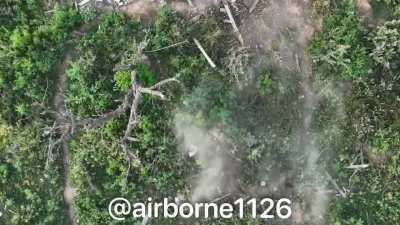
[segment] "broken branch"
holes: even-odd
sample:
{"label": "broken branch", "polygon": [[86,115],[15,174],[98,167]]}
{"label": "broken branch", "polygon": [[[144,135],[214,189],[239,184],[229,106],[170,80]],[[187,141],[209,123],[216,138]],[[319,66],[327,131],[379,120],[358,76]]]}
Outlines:
{"label": "broken branch", "polygon": [[351,169],[357,169],[355,170],[359,169],[362,169],[370,167],[369,166],[369,164],[363,164],[359,165],[351,165],[344,168]]}
{"label": "broken branch", "polygon": [[259,1],[260,0],[254,0],[254,1],[251,6],[249,10],[250,13],[252,13],[255,9]]}
{"label": "broken branch", "polygon": [[177,79],[179,75],[177,76],[163,80],[148,88],[143,88],[149,90],[153,90],[159,88],[164,85],[171,82],[175,82],[180,83],[179,79],[178,81]]}
{"label": "broken branch", "polygon": [[153,50],[145,51],[147,53],[151,53],[160,51],[171,48],[175,47],[188,43],[188,40],[184,40],[184,41],[173,44],[168,46]]}
{"label": "broken branch", "polygon": [[329,180],[334,186],[339,193],[343,198],[346,198],[346,194],[342,191],[336,182],[326,170],[325,172]]}
{"label": "broken branch", "polygon": [[110,112],[106,113],[101,116],[97,118],[90,118],[84,119],[76,123],[78,124],[86,127],[90,129],[93,128],[101,127],[102,126],[110,120],[120,117],[129,107],[129,102],[132,97],[134,91],[130,90],[129,91],[125,96],[122,104],[118,106],[118,108]]}
{"label": "broken branch", "polygon": [[242,46],[243,44],[244,46],[244,41],[240,32],[234,19],[233,15],[227,2],[225,1],[223,1],[224,9],[228,16],[233,29],[236,34],[238,39]]}
{"label": "broken branch", "polygon": [[80,2],[79,1],[78,6],[83,6],[90,2],[92,0],[84,0]]}
{"label": "broken branch", "polygon": [[190,7],[194,7],[194,6],[191,0],[187,0],[187,4],[188,3]]}
{"label": "broken branch", "polygon": [[198,48],[204,56],[212,68],[215,68],[216,66],[212,60],[206,52],[200,43],[196,38],[193,38],[193,40]]}
{"label": "broken branch", "polygon": [[158,97],[162,100],[166,100],[167,99],[164,94],[163,94],[159,91],[152,90],[145,88],[144,88],[140,90],[142,91],[140,92],[152,95]]}

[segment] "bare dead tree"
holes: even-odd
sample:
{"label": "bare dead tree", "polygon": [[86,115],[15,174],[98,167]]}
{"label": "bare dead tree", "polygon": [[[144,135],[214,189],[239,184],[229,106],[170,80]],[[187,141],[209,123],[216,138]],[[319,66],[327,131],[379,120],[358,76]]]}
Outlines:
{"label": "bare dead tree", "polygon": [[63,115],[58,115],[60,123],[62,126],[60,130],[62,130],[60,140],[55,143],[59,143],[70,138],[76,134],[75,130],[88,129],[92,129],[104,126],[109,121],[120,117],[130,109],[129,118],[127,126],[123,136],[120,141],[120,146],[129,162],[135,165],[141,164],[137,152],[133,152],[129,150],[129,143],[136,140],[132,135],[133,130],[137,127],[140,118],[139,113],[139,103],[144,93],[158,98],[162,100],[167,100],[167,97],[159,90],[168,83],[175,82],[179,83],[178,76],[165,79],[149,87],[142,87],[137,79],[136,65],[144,60],[147,57],[142,53],[148,43],[148,39],[146,38],[136,46],[136,50],[132,52],[126,53],[125,59],[118,69],[129,69],[131,77],[131,86],[127,92],[121,104],[115,109],[99,116],[80,119],[76,119],[72,112],[71,113],[64,101],[61,101],[65,104],[61,113]]}
{"label": "bare dead tree", "polygon": [[138,153],[133,153],[128,150],[128,146],[129,142],[136,139],[131,137],[132,131],[135,129],[139,122],[139,118],[138,109],[140,100],[143,94],[148,94],[161,99],[162,100],[168,100],[165,96],[159,89],[163,86],[169,83],[174,82],[179,82],[177,77],[169,78],[161,81],[152,86],[147,88],[145,87],[141,87],[137,81],[137,74],[134,69],[131,73],[131,89],[133,93],[133,97],[130,109],[130,115],[126,130],[125,131],[124,136],[121,141],[121,147],[129,160],[135,164],[141,163],[137,154]]}

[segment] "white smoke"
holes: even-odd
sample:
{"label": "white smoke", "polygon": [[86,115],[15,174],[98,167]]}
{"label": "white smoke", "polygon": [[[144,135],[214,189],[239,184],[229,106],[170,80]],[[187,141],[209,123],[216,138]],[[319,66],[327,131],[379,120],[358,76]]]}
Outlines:
{"label": "white smoke", "polygon": [[182,149],[184,154],[190,157],[194,157],[201,169],[194,182],[194,189],[192,192],[191,200],[194,202],[202,200],[209,200],[215,197],[225,191],[226,173],[224,173],[224,168],[227,161],[225,155],[226,151],[228,151],[225,144],[215,136],[212,133],[217,129],[206,129],[197,125],[191,116],[183,113],[178,113],[175,117],[175,128],[177,136],[183,138]]}
{"label": "white smoke", "polygon": [[[258,50],[260,54],[267,54],[272,57],[274,63],[284,69],[297,73],[299,77],[301,90],[302,94],[299,98],[303,104],[302,117],[302,123],[297,132],[293,134],[294,143],[292,147],[304,157],[305,163],[304,168],[298,168],[298,164],[292,165],[299,171],[301,171],[301,178],[293,184],[296,192],[303,197],[303,202],[297,204],[296,214],[293,219],[296,222],[301,224],[310,222],[318,224],[323,223],[329,198],[326,188],[326,180],[319,166],[320,149],[318,142],[321,135],[317,133],[322,131],[314,131],[312,125],[314,119],[313,116],[316,107],[320,100],[324,100],[325,95],[332,92],[332,86],[324,84],[314,85],[315,79],[312,68],[312,63],[306,52],[307,46],[315,31],[320,29],[320,20],[314,18],[310,6],[310,1],[304,0],[270,0],[263,9],[243,21],[240,28],[246,43],[252,48]],[[342,114],[342,108],[339,108],[337,113]],[[340,103],[340,95],[337,95],[338,103]],[[291,159],[296,163],[297,159]],[[306,188],[311,186],[312,190]]]}
{"label": "white smoke", "polygon": [[[262,54],[266,54],[274,59],[275,63],[282,68],[298,73],[302,95],[298,97],[303,102],[302,122],[297,132],[293,132],[293,147],[299,150],[304,158],[306,164],[301,168],[294,167],[305,177],[296,181],[287,174],[280,173],[278,177],[270,177],[269,181],[264,190],[283,190],[287,180],[294,182],[294,191],[303,198],[301,202],[295,202],[295,210],[293,221],[301,224],[306,223],[323,224],[330,195],[327,189],[327,180],[324,173],[319,164],[320,158],[320,151],[319,140],[328,137],[334,137],[337,129],[333,121],[331,127],[321,131],[313,130],[312,124],[315,119],[313,115],[318,104],[327,99],[332,99],[330,103],[338,105],[337,112],[332,114],[339,119],[344,116],[342,97],[343,89],[331,82],[323,83],[316,83],[313,72],[312,63],[306,52],[307,46],[315,31],[320,29],[320,20],[313,18],[308,0],[271,0],[262,10],[258,10],[254,14],[238,22],[246,45]],[[226,188],[227,181],[226,176],[227,170],[232,169],[224,152],[232,150],[226,144],[222,144],[211,135],[209,130],[195,124],[194,120],[186,115],[177,114],[175,120],[177,135],[183,137],[183,148],[185,153],[194,156],[202,169],[194,184],[194,189],[192,193],[192,200],[197,201],[203,199],[211,199],[219,194],[228,192]],[[219,3],[217,1],[199,1],[193,1],[194,5],[203,2],[206,7]],[[249,189],[258,189],[261,187],[249,187]],[[265,159],[266,163],[271,159]],[[292,161],[298,160],[293,157]]]}

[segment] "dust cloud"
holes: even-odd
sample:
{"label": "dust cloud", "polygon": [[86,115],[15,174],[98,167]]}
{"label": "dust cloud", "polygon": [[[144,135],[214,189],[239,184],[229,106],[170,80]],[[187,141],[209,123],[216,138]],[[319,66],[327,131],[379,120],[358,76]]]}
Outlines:
{"label": "dust cloud", "polygon": [[246,44],[253,48],[260,50],[262,54],[266,52],[271,54],[275,60],[281,67],[293,70],[297,70],[299,65],[298,58],[304,56],[304,50],[309,40],[312,38],[313,34],[318,27],[309,7],[308,1],[296,0],[270,0],[263,9],[253,13],[254,14],[243,20],[240,29]]}
{"label": "dust cloud", "polygon": [[[246,43],[252,48],[257,50],[259,54],[267,54],[272,57],[275,64],[282,68],[293,72],[299,76],[300,84],[302,95],[298,97],[301,99],[303,109],[301,113],[302,124],[293,135],[294,143],[292,148],[305,157],[305,163],[302,169],[294,162],[293,167],[297,170],[301,170],[301,179],[295,181],[294,186],[295,191],[303,198],[303,204],[298,204],[297,215],[293,218],[296,223],[306,223],[311,222],[317,224],[323,224],[327,206],[330,197],[324,172],[320,165],[320,154],[319,138],[327,138],[321,134],[327,131],[313,129],[314,113],[318,104],[322,101],[326,101],[326,95],[335,92],[337,101],[332,104],[338,104],[338,111],[332,115],[338,118],[342,117],[344,111],[341,102],[341,90],[334,90],[332,84],[317,83],[313,71],[311,59],[307,55],[306,49],[313,35],[316,31],[320,30],[321,22],[320,18],[314,18],[311,8],[311,2],[307,0],[272,0],[268,2],[266,7],[256,12],[254,16],[244,20],[240,28]],[[292,161],[295,162],[297,159],[293,157]]]}
{"label": "dust cloud", "polygon": [[[229,142],[217,126],[207,129],[196,124],[191,116],[185,113],[178,113],[175,117],[175,128],[177,137],[181,137],[183,145],[182,152],[190,158],[194,158],[199,165],[200,169],[200,173],[195,178],[193,183],[194,188],[191,192],[190,200],[193,202],[198,202],[202,200],[211,200],[225,193],[229,193],[234,186],[231,185],[233,178],[234,164],[230,163],[229,157],[227,155],[231,150],[229,147]],[[227,166],[230,168],[227,172]]]}
{"label": "dust cloud", "polygon": [[[270,183],[265,188],[273,186],[275,190],[284,190],[288,180],[292,182],[294,194],[302,199],[294,202],[295,212],[292,219],[296,223],[302,224],[306,223],[323,224],[328,203],[332,195],[326,174],[320,160],[320,141],[328,136],[334,137],[336,129],[334,122],[328,124],[326,128],[319,130],[313,126],[315,112],[319,104],[334,96],[333,100],[329,100],[331,104],[337,105],[337,112],[331,113],[335,122],[344,116],[344,111],[341,98],[343,90],[331,82],[321,83],[314,77],[312,62],[308,56],[306,49],[315,32],[319,31],[321,26],[321,19],[314,18],[311,8],[312,2],[307,0],[271,0],[265,2],[250,15],[237,21],[244,40],[244,46],[257,55],[263,57],[267,56],[273,60],[273,64],[284,70],[291,71],[294,76],[298,76],[300,92],[298,99],[301,104],[300,114],[301,121],[293,133],[290,147],[297,156],[301,155],[306,163],[298,165],[296,157],[288,160],[293,162],[292,169],[289,173],[295,174],[300,178],[292,178],[289,174],[282,180],[283,175],[268,178]],[[183,147],[188,155],[192,154],[201,165],[202,171],[196,180],[192,198],[197,200],[214,198],[219,192],[226,193],[230,191],[224,190],[228,183],[224,175],[230,170],[226,155],[218,153],[220,148],[229,151],[231,147],[218,147],[219,143],[209,135],[209,130],[196,126],[193,121],[183,119],[181,115],[175,117],[176,129],[178,136],[183,136]],[[259,170],[257,177],[272,176]],[[263,63],[255,62],[251,67],[258,67]],[[249,68],[248,71],[257,71],[257,68]],[[272,159],[264,158],[266,164]],[[253,73],[247,76],[254,77]]]}

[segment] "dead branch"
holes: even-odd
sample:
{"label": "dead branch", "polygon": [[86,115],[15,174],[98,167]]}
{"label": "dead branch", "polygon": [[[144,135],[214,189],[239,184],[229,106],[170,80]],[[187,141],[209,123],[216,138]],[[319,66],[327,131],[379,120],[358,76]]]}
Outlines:
{"label": "dead branch", "polygon": [[130,151],[128,151],[128,142],[129,142],[131,138],[132,130],[134,130],[139,122],[139,116],[137,112],[141,96],[142,95],[141,88],[137,83],[136,80],[137,75],[135,70],[134,69],[131,73],[131,87],[134,94],[131,106],[130,115],[127,127],[125,131],[124,136],[121,140],[121,147],[123,150],[128,160],[128,161],[132,162],[137,165],[141,163],[140,162],[139,157],[137,153],[133,153]]}
{"label": "dead branch", "polygon": [[[133,80],[132,87],[125,96],[122,104],[119,105],[117,109],[104,114],[96,118],[88,118],[80,120],[75,122],[77,124],[76,126],[84,127],[88,129],[91,129],[100,127],[107,123],[110,120],[118,118],[128,110],[128,108],[132,108],[133,104],[139,101],[142,93],[153,95],[159,97],[164,100],[167,98],[160,92],[155,90],[168,83],[173,82],[179,82],[176,77],[166,79],[161,81],[150,87],[146,88],[141,87]],[[136,72],[133,70],[131,73],[131,79],[135,76]],[[132,100],[133,97],[133,102]]]}
{"label": "dead branch", "polygon": [[121,146],[124,152],[130,161],[140,165],[140,161],[137,153],[135,153],[128,151],[128,142],[134,140],[138,140],[130,136],[133,130],[135,129],[139,122],[138,108],[142,94],[148,94],[159,97],[163,100],[166,100],[166,97],[159,91],[153,89],[159,88],[165,84],[172,82],[179,82],[175,77],[163,80],[152,86],[148,88],[143,88],[136,82],[137,75],[135,69],[131,73],[131,89],[133,93],[133,99],[130,108],[131,108],[130,113],[128,124],[123,137],[121,141]]}
{"label": "dead branch", "polygon": [[164,94],[163,94],[159,91],[151,90],[146,88],[142,88],[144,89],[141,89],[141,93],[144,93],[152,95],[158,97],[162,100],[167,100],[167,99]]}
{"label": "dead branch", "polygon": [[336,182],[326,170],[325,173],[327,176],[329,180],[334,186],[339,193],[343,198],[346,198],[347,197],[345,193],[340,188]]}
{"label": "dead branch", "polygon": [[220,202],[220,201],[225,199],[230,196],[231,196],[231,193],[228,193],[224,195],[216,198],[213,200],[209,202],[212,203],[216,203]]}
{"label": "dead branch", "polygon": [[254,1],[251,6],[249,10],[250,13],[252,13],[255,9],[259,1],[260,0],[254,0]]}
{"label": "dead branch", "polygon": [[198,48],[204,56],[212,68],[215,68],[216,66],[212,60],[206,52],[200,43],[196,38],[193,38],[193,40]]}
{"label": "dead branch", "polygon": [[127,94],[125,95],[124,100],[122,104],[118,106],[118,108],[110,112],[104,114],[97,118],[90,118],[84,119],[76,123],[79,124],[77,125],[83,126],[89,129],[100,127],[107,123],[109,121],[113,119],[115,119],[121,116],[130,106],[130,101],[133,95],[133,90],[129,90]]}
{"label": "dead branch", "polygon": [[143,52],[150,53],[156,52],[160,51],[175,47],[188,43],[188,40],[184,40],[184,41],[173,44],[168,46],[153,50],[145,51]]}
{"label": "dead branch", "polygon": [[229,5],[226,0],[224,0],[223,3],[225,11],[226,12],[228,16],[233,29],[236,34],[238,39],[242,46],[243,44],[244,46],[244,41],[242,36],[235,21],[232,13],[230,9]]}
{"label": "dead branch", "polygon": [[127,141],[134,142],[138,142],[139,140],[139,139],[131,137],[127,137]]}
{"label": "dead branch", "polygon": [[[123,114],[130,108],[130,113],[128,123],[125,131],[123,136],[120,141],[120,146],[125,154],[128,161],[136,165],[140,165],[140,160],[138,154],[130,151],[128,149],[129,142],[136,141],[138,140],[132,137],[131,136],[133,131],[137,126],[139,122],[139,118],[138,109],[141,98],[143,94],[149,94],[160,98],[163,100],[167,99],[164,94],[156,89],[160,88],[164,85],[171,82],[180,82],[177,80],[177,76],[163,80],[150,87],[145,88],[141,87],[137,81],[137,74],[134,68],[131,72],[131,88],[125,96],[123,102],[118,107],[118,108],[110,112],[104,114],[96,118],[87,118],[76,122],[77,126],[82,127],[89,129],[97,128],[102,126],[111,120],[119,117]],[[138,55],[144,49],[145,45],[143,45],[138,48]],[[74,124],[73,120],[70,124]],[[70,133],[72,128],[69,128]],[[72,118],[70,115],[68,118]]]}
{"label": "dead branch", "polygon": [[223,22],[226,23],[231,24],[231,21],[228,19],[224,19]]}
{"label": "dead branch", "polygon": [[363,164],[359,165],[351,165],[344,168],[351,169],[355,169],[355,170],[367,168],[369,167],[369,164]]}
{"label": "dead branch", "polygon": [[89,3],[91,0],[84,0],[80,2],[79,1],[78,6],[83,6]]}
{"label": "dead branch", "polygon": [[194,7],[194,6],[191,0],[187,0],[187,4],[188,3],[190,7]]}
{"label": "dead branch", "polygon": [[171,78],[165,79],[161,81],[150,87],[146,88],[143,89],[145,89],[152,90],[157,89],[166,84],[171,82],[175,82],[180,83],[178,79],[176,79],[180,76],[178,75],[176,76]]}
{"label": "dead branch", "polygon": [[131,106],[130,115],[126,131],[122,140],[122,142],[126,142],[131,135],[132,131],[136,126],[138,124],[139,118],[137,111],[142,92],[140,87],[136,82],[136,71],[132,71],[131,74],[131,80],[132,89],[134,93],[134,95]]}

